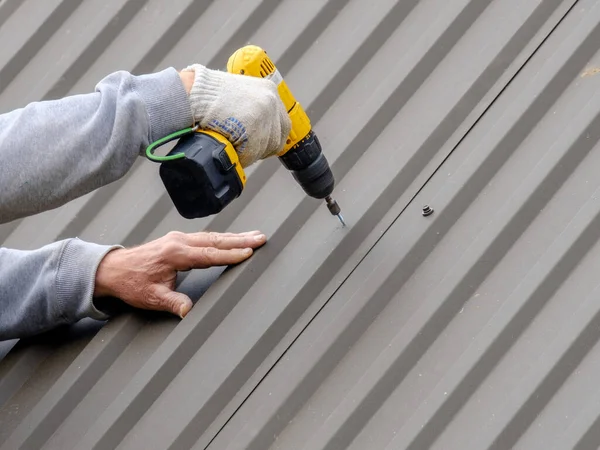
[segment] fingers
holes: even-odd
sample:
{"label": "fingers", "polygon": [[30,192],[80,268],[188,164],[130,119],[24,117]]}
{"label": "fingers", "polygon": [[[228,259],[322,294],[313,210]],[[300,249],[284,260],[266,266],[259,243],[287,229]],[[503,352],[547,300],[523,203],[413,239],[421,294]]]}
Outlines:
{"label": "fingers", "polygon": [[184,294],[170,290],[167,286],[161,285],[156,285],[155,295],[158,297],[155,308],[162,311],[166,311],[176,315],[183,319],[192,308],[193,304],[190,298]]}
{"label": "fingers", "polygon": [[173,262],[175,269],[181,271],[191,269],[189,268],[198,269],[207,268],[215,266],[222,266],[238,264],[249,258],[254,253],[252,248],[219,249],[212,247],[188,247],[184,255]]}
{"label": "fingers", "polygon": [[231,233],[205,233],[205,232],[186,234],[183,238],[185,244],[194,247],[211,247],[224,250],[251,248],[258,248],[266,242],[266,236],[258,231],[249,232],[237,234]]}
{"label": "fingers", "polygon": [[266,241],[266,236],[258,231],[252,231],[244,233],[209,233],[203,232],[186,234],[178,232],[173,232],[168,235],[166,241],[161,244],[164,261],[176,271],[186,271],[192,269],[238,264],[252,255],[253,250],[263,245]]}

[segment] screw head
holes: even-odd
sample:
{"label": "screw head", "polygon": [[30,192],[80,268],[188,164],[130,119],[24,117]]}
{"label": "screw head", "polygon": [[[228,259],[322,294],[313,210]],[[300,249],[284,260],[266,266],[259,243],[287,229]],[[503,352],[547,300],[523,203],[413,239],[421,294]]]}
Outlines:
{"label": "screw head", "polygon": [[422,212],[423,216],[427,216],[431,215],[434,211],[429,205],[424,205],[422,209]]}

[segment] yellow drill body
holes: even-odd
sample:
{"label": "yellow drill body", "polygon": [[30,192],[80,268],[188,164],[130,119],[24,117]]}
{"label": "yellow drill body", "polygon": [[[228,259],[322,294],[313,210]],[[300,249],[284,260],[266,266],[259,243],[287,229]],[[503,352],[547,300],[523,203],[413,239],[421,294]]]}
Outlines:
{"label": "yellow drill body", "polygon": [[311,124],[309,118],[300,103],[296,101],[285,81],[274,64],[263,49],[257,46],[252,45],[248,45],[236,51],[229,59],[227,65],[227,71],[231,73],[257,77],[269,79],[277,85],[279,95],[290,117],[292,127],[284,148],[277,156],[282,156],[310,133],[311,129]]}
{"label": "yellow drill body", "polygon": [[321,150],[320,144],[312,129],[310,120],[302,106],[294,97],[277,68],[264,49],[254,45],[248,45],[234,52],[227,62],[227,71],[231,73],[268,79],[275,83],[280,97],[289,115],[291,122],[291,130],[285,145],[278,155],[285,167],[292,171],[294,177],[308,195],[317,198],[324,198],[331,213],[337,216],[343,225],[345,225],[339,206],[331,197],[334,185],[334,179],[326,159]]}
{"label": "yellow drill body", "polygon": [[[227,204],[240,195],[246,184],[246,176],[233,146],[223,135],[213,131],[198,129],[188,137],[180,139],[177,145],[164,160],[160,170],[163,181],[180,214],[188,218],[203,217],[220,212]],[[226,64],[228,73],[268,79],[275,83],[280,97],[289,115],[291,122],[291,129],[284,148],[277,155],[284,166],[290,171],[307,195],[320,199],[324,199],[331,214],[336,215],[344,226],[346,226],[337,202],[331,198],[335,181],[327,160],[322,151],[319,141],[312,128],[309,118],[300,103],[296,101],[289,88],[273,62],[262,48],[252,45],[247,45],[233,53]]]}

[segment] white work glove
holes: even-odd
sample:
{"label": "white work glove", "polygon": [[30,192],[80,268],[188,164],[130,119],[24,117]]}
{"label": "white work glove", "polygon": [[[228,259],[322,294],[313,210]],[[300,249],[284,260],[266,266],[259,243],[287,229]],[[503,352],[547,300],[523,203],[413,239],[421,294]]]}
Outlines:
{"label": "white work glove", "polygon": [[242,167],[247,167],[259,160],[275,155],[283,149],[291,129],[291,122],[284,105],[278,94],[276,85],[270,80],[209,69],[199,64],[188,66],[184,71],[195,71],[195,79],[189,95],[190,103],[195,123],[202,129],[213,130],[223,135],[232,143],[239,157]]}

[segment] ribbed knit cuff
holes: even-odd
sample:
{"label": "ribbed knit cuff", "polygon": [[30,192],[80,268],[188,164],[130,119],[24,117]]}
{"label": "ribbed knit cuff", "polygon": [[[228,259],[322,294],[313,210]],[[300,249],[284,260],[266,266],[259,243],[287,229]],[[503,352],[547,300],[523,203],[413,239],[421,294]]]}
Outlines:
{"label": "ribbed knit cuff", "polygon": [[138,76],[134,77],[134,88],[145,104],[149,119],[150,129],[150,143],[176,131],[192,126],[194,122],[190,105],[190,100],[177,70],[171,67],[156,73]]}
{"label": "ribbed knit cuff", "polygon": [[223,90],[223,81],[224,73],[216,70],[206,68],[205,66],[198,64],[194,64],[183,70],[195,71],[195,79],[189,97],[193,116],[196,122],[201,123],[209,116],[210,112],[214,107]]}
{"label": "ribbed knit cuff", "polygon": [[56,277],[56,288],[60,310],[69,315],[68,319],[75,321],[88,317],[99,320],[106,320],[109,316],[95,308],[93,298],[97,268],[104,257],[109,251],[123,247],[118,245],[102,245],[86,242],[76,238],[68,240],[63,250]]}

